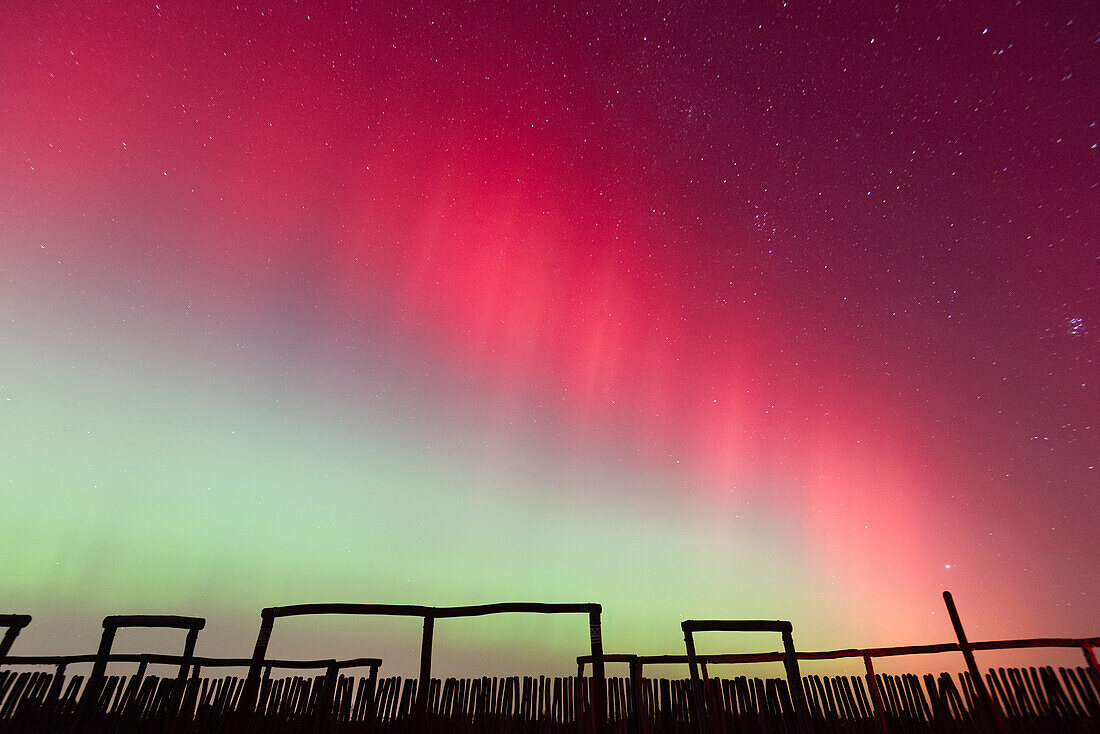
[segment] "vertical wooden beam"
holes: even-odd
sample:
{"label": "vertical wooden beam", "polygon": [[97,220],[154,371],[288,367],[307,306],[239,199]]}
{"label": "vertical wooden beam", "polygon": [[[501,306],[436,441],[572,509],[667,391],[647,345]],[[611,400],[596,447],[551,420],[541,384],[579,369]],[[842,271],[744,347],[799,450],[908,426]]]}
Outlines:
{"label": "vertical wooden beam", "polygon": [[0,641],[0,662],[5,657],[12,646],[16,638],[22,629],[18,627],[11,626],[7,628],[3,637]]}
{"label": "vertical wooden beam", "polygon": [[431,676],[432,649],[434,630],[434,617],[427,614],[424,618],[417,696],[417,707],[419,715],[425,715],[428,702]]}
{"label": "vertical wooden beam", "polygon": [[976,664],[972,648],[968,641],[950,591],[943,591],[943,597],[962,653],[968,668],[977,695],[986,711],[991,723],[999,734],[1008,734],[1000,707],[992,699],[985,685],[983,677]]}
{"label": "vertical wooden beam", "polygon": [[195,664],[191,666],[191,676],[189,681],[185,685],[185,691],[181,707],[181,713],[185,721],[193,720],[199,689],[201,685],[201,665]]}
{"label": "vertical wooden beam", "polygon": [[24,627],[28,625],[32,619],[30,615],[16,614],[2,614],[0,617],[0,626],[6,627],[5,635],[0,640],[0,662],[5,658],[13,645],[15,640]]}
{"label": "vertical wooden beam", "polygon": [[105,622],[100,644],[93,664],[93,668],[85,686],[85,698],[90,691],[98,696],[98,689],[102,687],[109,656],[112,648],[117,628]]}
{"label": "vertical wooden beam", "polygon": [[333,712],[335,696],[339,677],[339,669],[334,659],[327,667],[321,683],[321,688],[317,695],[313,715],[314,732],[321,732],[327,730],[330,725]]}
{"label": "vertical wooden beam", "polygon": [[784,649],[784,664],[793,705],[801,730],[808,733],[812,730],[810,728],[809,711],[793,640],[793,629],[788,625],[781,633]]}
{"label": "vertical wooden beam", "polygon": [[599,606],[589,613],[590,631],[590,639],[592,655],[592,705],[596,732],[603,732],[607,725],[607,693],[605,669],[605,663],[603,655],[601,613]]}
{"label": "vertical wooden beam", "polygon": [[643,666],[638,656],[634,654],[629,661],[629,671],[631,686],[631,695],[632,711],[631,730],[632,734],[641,734],[646,716],[643,705],[642,684],[642,672]]}
{"label": "vertical wooden beam", "polygon": [[190,629],[187,634],[183,653],[177,678],[180,681],[181,685],[186,681],[189,668],[192,662],[199,632],[199,629]]}
{"label": "vertical wooden beam", "polygon": [[684,622],[683,629],[690,676],[694,686],[699,680],[699,674],[697,656],[692,633]]}
{"label": "vertical wooden beam", "polygon": [[869,689],[870,689],[874,710],[879,723],[879,727],[882,734],[889,734],[889,729],[886,718],[885,707],[875,674],[871,656],[864,653],[863,658],[866,670],[866,675]]}
{"label": "vertical wooden beam", "polygon": [[99,647],[97,651],[92,670],[85,684],[77,706],[78,712],[73,724],[73,732],[79,732],[87,729],[94,714],[98,698],[103,688],[106,668],[117,627],[110,622],[110,618],[105,618]]}
{"label": "vertical wooden beam", "polygon": [[367,689],[370,714],[372,718],[375,711],[375,697],[377,692],[378,670],[378,664],[371,664]]}
{"label": "vertical wooden beam", "polygon": [[682,624],[691,680],[690,694],[691,706],[691,712],[693,727],[696,732],[703,732],[708,730],[705,725],[706,715],[705,705],[706,701],[705,693],[702,688],[699,671],[699,666],[692,631],[687,620]]}
{"label": "vertical wooden beam", "polygon": [[246,715],[251,713],[257,702],[260,686],[261,672],[269,643],[274,621],[274,614],[268,609],[264,609],[261,613],[261,623],[249,668],[249,672],[239,700],[238,712]]}

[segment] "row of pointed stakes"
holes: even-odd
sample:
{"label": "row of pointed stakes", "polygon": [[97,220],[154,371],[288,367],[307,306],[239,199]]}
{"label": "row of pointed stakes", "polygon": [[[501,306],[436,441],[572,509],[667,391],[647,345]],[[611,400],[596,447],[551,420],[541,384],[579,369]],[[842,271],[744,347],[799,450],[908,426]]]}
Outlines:
{"label": "row of pointed stakes", "polygon": [[[203,618],[162,615],[107,616],[97,655],[5,659],[18,632],[31,621],[28,615],[0,615],[6,633],[0,641],[0,663],[59,664],[56,675],[4,673],[5,688],[0,689],[0,730],[23,717],[15,712],[25,708],[32,720],[49,710],[87,729],[104,717],[139,722],[152,717],[175,717],[177,724],[227,716],[268,722],[287,721],[404,723],[420,731],[438,721],[470,722],[465,700],[482,701],[473,716],[509,722],[521,721],[599,731],[618,725],[638,734],[652,730],[707,730],[746,718],[779,722],[781,729],[818,730],[828,723],[872,722],[883,733],[903,722],[970,721],[989,731],[1006,732],[1006,714],[1015,721],[1034,719],[1037,711],[1053,711],[1067,721],[1100,722],[1100,675],[1093,650],[1098,638],[1024,640],[969,644],[948,591],[943,594],[959,644],[804,653],[795,652],[789,621],[684,621],[687,656],[648,656],[648,660],[674,657],[690,666],[691,680],[655,682],[642,677],[642,655],[603,655],[599,604],[507,603],[460,607],[360,604],[307,604],[265,609],[252,659],[195,658],[197,634],[206,625]],[[589,617],[593,654],[579,657],[577,678],[474,679],[473,684],[431,678],[431,649],[435,620],[511,612],[584,613]],[[381,660],[274,661],[265,659],[274,620],[292,615],[335,614],[419,616],[425,623],[418,680],[376,679]],[[1008,670],[984,680],[974,661],[973,649],[1080,645],[1091,669],[1061,669],[1061,684],[1050,668],[1040,676],[1056,707],[1036,706],[1039,677]],[[950,651],[962,651],[968,668],[960,697],[949,676],[926,676],[923,692],[916,676],[877,676],[872,668],[872,656]],[[695,653],[693,632],[710,630],[779,632],[783,638],[783,653],[699,656]],[[110,654],[117,629],[131,626],[186,629],[187,635],[183,656]],[[767,659],[784,662],[787,679],[708,679],[706,662],[761,661]],[[867,691],[861,679],[801,677],[798,659],[835,659],[862,655],[867,668]],[[248,678],[201,678],[201,667],[248,665]],[[271,667],[326,668],[323,676],[271,679]],[[77,675],[65,685],[64,666],[70,662],[94,662],[92,673],[82,687]],[[107,662],[139,661],[139,673],[129,678],[106,675]],[[148,662],[179,664],[175,680],[143,675]],[[631,662],[631,678],[605,678],[604,662]],[[354,666],[370,666],[370,678],[350,678],[340,671]],[[592,665],[592,679],[583,678],[584,661]]]}
{"label": "row of pointed stakes", "polygon": [[[433,678],[427,698],[427,723],[436,731],[544,731],[590,729],[586,715],[591,707],[592,679],[571,677]],[[264,731],[397,731],[412,728],[417,720],[417,679],[378,678],[338,676],[331,696],[325,696],[326,676],[265,679],[251,728]],[[91,715],[82,719],[82,731],[235,731],[241,725],[238,708],[245,682],[243,677],[190,678],[183,684],[171,677],[110,675],[98,691]],[[1100,687],[1087,668],[1043,668],[989,670],[984,684],[995,690],[1013,731],[1096,731],[1100,716]],[[884,694],[890,731],[981,730],[980,703],[969,673],[938,675],[876,675]],[[59,673],[0,671],[0,731],[61,731],[80,714],[82,676]],[[709,728],[713,731],[779,731],[796,729],[795,713],[786,679],[711,678],[705,684]],[[608,730],[618,732],[642,731],[651,734],[694,731],[691,679],[642,679],[642,717],[635,716],[630,678],[607,678]],[[818,731],[879,731],[879,722],[861,676],[803,677],[811,729]]]}

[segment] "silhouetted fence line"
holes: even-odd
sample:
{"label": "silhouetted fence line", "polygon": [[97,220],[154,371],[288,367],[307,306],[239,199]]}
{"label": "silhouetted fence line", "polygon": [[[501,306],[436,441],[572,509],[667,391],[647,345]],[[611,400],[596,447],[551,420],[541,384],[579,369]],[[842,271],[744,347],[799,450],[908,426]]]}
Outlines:
{"label": "silhouetted fence line", "polygon": [[[190,677],[182,687],[176,677],[108,675],[96,695],[92,714],[81,720],[81,731],[436,731],[477,732],[592,731],[592,678],[534,676],[432,679],[421,711],[417,678],[338,676],[329,697],[325,675],[272,678],[262,681],[256,706],[242,719],[240,707],[245,677]],[[877,732],[882,730],[863,676],[804,676],[801,681],[807,709],[801,722],[784,678],[712,677],[703,682],[708,730],[718,732],[838,731]],[[1087,668],[989,669],[985,682],[1005,709],[1005,721],[1012,732],[1095,732],[1100,716],[1100,684]],[[877,674],[890,732],[989,731],[977,715],[980,705],[969,671],[954,675]],[[640,678],[640,709],[631,693],[636,681],[623,677],[606,678],[607,712],[605,731],[626,733],[693,732],[700,723],[692,679]],[[80,698],[81,677],[54,673],[0,671],[0,731],[64,731],[88,704]]]}
{"label": "silhouetted fence line", "polygon": [[[905,724],[951,720],[971,722],[978,696],[970,672],[960,674],[957,686],[949,674],[916,676],[911,674],[895,676],[875,674],[871,660],[875,658],[953,652],[961,652],[958,643],[866,648],[851,648],[823,651],[795,651],[796,660],[817,661],[861,658],[868,672],[865,676],[802,676],[808,708],[817,719],[851,721],[858,717],[879,719],[878,731],[894,731],[890,720],[901,720]],[[1095,731],[1100,719],[1100,671],[1096,667],[1095,647],[1100,643],[1100,638],[1033,638],[969,643],[972,649],[982,651],[1046,648],[1081,648],[1089,667],[1059,668],[1058,687],[1048,695],[1043,693],[1050,685],[1053,668],[991,669],[985,674],[985,685],[1000,708],[1019,724],[1037,716],[1045,721],[1057,710],[1071,711],[1073,719],[1092,722],[1080,730]],[[787,651],[758,653],[698,654],[694,657],[702,669],[705,686],[722,685],[722,713],[729,713],[731,681],[760,681],[749,678],[720,679],[707,676],[706,665],[785,662]],[[690,664],[692,658],[686,654],[643,655],[605,652],[604,664],[626,663],[629,667],[631,680],[645,681],[643,668],[648,665]],[[648,707],[651,699],[631,685],[632,705],[652,719],[654,712]],[[578,676],[583,677],[590,655],[577,656]],[[772,685],[788,688],[788,682],[775,678]],[[750,694],[738,688],[738,702]],[[716,692],[708,688],[708,696],[714,697]],[[1057,707],[1053,710],[1048,701],[1054,701]]]}
{"label": "silhouetted fence line", "polygon": [[[1100,675],[1094,650],[1100,638],[1034,638],[969,643],[950,594],[944,594],[957,643],[805,652],[795,649],[792,623],[781,620],[687,620],[682,623],[686,654],[650,655],[603,653],[599,604],[550,604],[519,602],[457,607],[368,604],[306,604],[263,609],[254,651],[250,658],[203,657],[193,654],[203,618],[168,615],[117,615],[104,618],[99,650],[93,655],[10,655],[15,638],[32,621],[28,615],[0,614],[0,733],[49,731],[92,732],[459,732],[623,734],[725,734],[735,732],[872,732],[882,734],[913,732],[1100,732]],[[436,620],[506,613],[587,613],[592,653],[577,657],[577,675],[446,678],[431,677],[432,637]],[[276,618],[320,614],[411,616],[424,620],[418,677],[379,677],[381,658],[296,660],[267,659],[267,650]],[[974,651],[1074,647],[1081,649],[1088,667],[978,668]],[[782,636],[783,651],[727,654],[698,653],[694,635],[701,631],[772,632]],[[112,652],[116,632],[132,626],[186,631],[182,654]],[[874,658],[960,652],[967,665],[962,674],[876,674]],[[782,661],[786,678],[712,677],[707,666]],[[862,658],[865,675],[802,675],[798,661],[847,659]],[[687,678],[646,678],[646,664],[686,664]],[[629,676],[607,678],[604,665],[627,662]],[[149,674],[151,665],[175,666],[175,676]],[[92,664],[89,676],[69,674],[69,665]],[[112,665],[137,665],[130,675],[111,674]],[[230,667],[247,669],[244,676],[210,674]],[[357,668],[367,668],[366,676],[350,673]]]}

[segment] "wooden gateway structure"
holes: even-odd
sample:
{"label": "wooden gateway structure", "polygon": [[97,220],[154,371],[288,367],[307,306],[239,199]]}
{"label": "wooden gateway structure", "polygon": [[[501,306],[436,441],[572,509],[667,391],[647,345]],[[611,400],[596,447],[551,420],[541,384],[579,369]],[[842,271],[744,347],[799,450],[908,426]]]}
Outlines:
{"label": "wooden gateway structure", "polygon": [[[604,653],[600,605],[521,602],[452,607],[375,604],[304,604],[263,609],[252,658],[214,658],[194,655],[198,636],[207,623],[203,618],[166,615],[116,615],[105,617],[98,652],[80,655],[22,656],[10,654],[16,639],[31,622],[30,615],[0,614],[0,732],[392,732],[578,732],[635,734],[757,732],[997,732],[1100,731],[1100,675],[1094,649],[1100,638],[1046,638],[969,642],[950,594],[944,594],[957,641],[943,644],[808,652],[795,650],[792,623],[781,620],[688,620],[681,623],[686,652],[663,655]],[[577,657],[577,675],[452,678],[432,678],[432,641],[436,620],[510,613],[588,615],[590,650]],[[418,678],[382,677],[378,658],[302,660],[268,659],[267,652],[275,621],[284,617],[331,614],[417,617],[423,625]],[[989,650],[1079,647],[1084,666],[979,670],[974,653]],[[150,627],[185,631],[184,649],[180,655],[113,653],[116,632],[128,627]],[[784,649],[775,652],[719,654],[697,652],[695,634],[706,631],[778,633]],[[966,673],[882,675],[874,671],[873,659],[927,653],[963,653]],[[800,673],[799,661],[862,659],[866,675],[825,677]],[[784,678],[720,677],[712,674],[718,665],[783,662]],[[687,678],[646,678],[644,667],[656,664],[685,665]],[[607,663],[629,665],[626,677],[606,676]],[[172,666],[170,675],[150,675],[150,666]],[[87,677],[69,671],[91,664]],[[126,665],[130,674],[110,673]],[[244,675],[220,675],[231,668]]]}

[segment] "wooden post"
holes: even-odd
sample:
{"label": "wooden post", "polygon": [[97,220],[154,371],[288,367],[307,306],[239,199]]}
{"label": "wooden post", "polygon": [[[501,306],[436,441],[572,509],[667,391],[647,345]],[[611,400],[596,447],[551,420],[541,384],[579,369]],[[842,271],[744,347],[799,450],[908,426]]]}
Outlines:
{"label": "wooden post", "polygon": [[195,664],[191,666],[191,675],[190,680],[186,684],[184,697],[181,706],[181,712],[186,720],[193,720],[199,689],[201,685],[201,665]]}
{"label": "wooden post", "polygon": [[607,725],[607,692],[605,670],[605,662],[603,656],[601,614],[601,608],[598,606],[589,613],[590,627],[590,637],[592,656],[592,706],[596,732],[603,732]]}
{"label": "wooden post", "polygon": [[983,677],[976,664],[972,648],[968,642],[950,591],[943,591],[943,597],[958,641],[959,647],[965,659],[976,693],[993,725],[999,734],[1008,734],[1001,710],[992,699],[985,685]]}
{"label": "wooden post", "polygon": [[15,640],[24,627],[28,625],[32,619],[30,615],[16,614],[2,614],[0,617],[0,625],[7,628],[3,637],[0,641],[0,663],[5,658],[13,645]]}
{"label": "wooden post", "polygon": [[117,629],[115,625],[109,625],[106,618],[99,647],[97,651],[92,670],[85,684],[81,697],[80,704],[81,714],[78,720],[85,723],[92,714],[98,697],[103,686],[106,668],[110,652]]}
{"label": "wooden post", "polygon": [[367,691],[370,711],[370,716],[373,717],[375,710],[374,702],[377,690],[378,671],[379,665],[374,664],[370,666]]}
{"label": "wooden post", "polygon": [[872,701],[881,732],[884,734],[889,734],[889,729],[886,718],[885,707],[875,674],[871,656],[865,653],[863,659],[865,664],[868,686],[871,693]]}
{"label": "wooden post", "polygon": [[641,734],[646,716],[643,705],[642,684],[642,675],[643,665],[638,656],[634,654],[629,661],[629,672],[631,685],[632,713],[631,730],[632,734]]}
{"label": "wooden post", "polygon": [[706,699],[699,673],[699,668],[692,630],[687,620],[682,624],[691,680],[690,696],[691,704],[691,712],[693,727],[696,732],[702,732],[707,730],[705,726],[706,712],[705,707]]}
{"label": "wooden post", "polygon": [[339,675],[339,667],[334,659],[327,667],[325,675],[321,683],[321,689],[317,694],[313,716],[314,732],[324,732],[331,724],[335,696]]}
{"label": "wooden post", "polygon": [[47,695],[49,701],[57,702],[61,695],[64,686],[64,682],[66,666],[65,663],[59,663],[56,667],[53,681]]}
{"label": "wooden post", "polygon": [[416,715],[422,722],[426,721],[431,675],[432,648],[434,629],[434,617],[427,614],[424,618],[419,677],[418,684],[416,710]]}
{"label": "wooden post", "polygon": [[260,686],[261,670],[269,643],[275,617],[269,608],[261,611],[261,623],[249,668],[249,672],[239,700],[238,711],[243,714],[250,714],[256,705]]}
{"label": "wooden post", "polygon": [[796,717],[802,731],[808,734],[811,730],[809,716],[809,712],[799,668],[797,655],[793,641],[793,626],[788,623],[781,630],[781,635],[784,647],[784,664]]}
{"label": "wooden post", "polygon": [[188,632],[185,642],[185,646],[177,678],[181,685],[186,681],[189,668],[191,664],[196,646],[199,629],[192,628]]}
{"label": "wooden post", "polygon": [[0,639],[0,662],[5,657],[12,646],[21,629],[21,628],[9,626],[6,630],[2,639]]}

